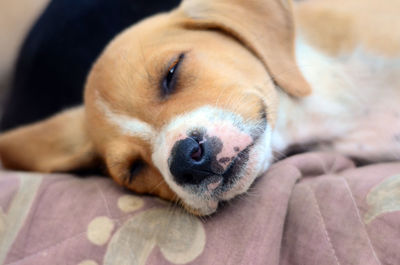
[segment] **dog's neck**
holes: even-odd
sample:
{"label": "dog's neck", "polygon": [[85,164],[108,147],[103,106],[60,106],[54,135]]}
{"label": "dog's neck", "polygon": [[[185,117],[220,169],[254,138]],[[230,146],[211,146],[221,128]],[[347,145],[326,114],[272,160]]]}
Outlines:
{"label": "dog's neck", "polygon": [[[282,152],[290,146],[308,146],[318,143],[317,149],[334,149],[348,154],[355,150],[354,145],[358,149],[366,147],[371,149],[371,153],[378,151],[372,145],[382,146],[382,139],[386,139],[388,148],[394,144],[388,140],[400,135],[400,109],[397,103],[400,97],[400,91],[398,87],[400,83],[400,60],[386,59],[375,56],[369,55],[360,49],[347,56],[339,57],[330,57],[316,50],[299,39],[296,45],[296,51],[298,64],[303,74],[311,86],[313,91],[311,95],[302,99],[293,98],[281,92],[276,126],[273,133],[272,142],[273,149],[278,152]],[[351,141],[352,146],[346,144]]]}
{"label": "dog's neck", "polygon": [[333,63],[333,60],[318,52],[310,46],[301,41],[297,41],[296,52],[299,66],[303,74],[311,86],[313,91],[311,95],[303,99],[299,99],[291,97],[280,90],[280,99],[278,113],[278,118],[274,132],[272,143],[276,151],[282,151],[291,146],[296,145],[306,145],[328,141],[349,129],[348,126],[336,126],[337,121],[346,117],[348,113],[348,106],[345,102],[351,100],[347,98],[348,93],[343,93],[344,88],[350,86],[347,82],[345,77],[338,66]]}

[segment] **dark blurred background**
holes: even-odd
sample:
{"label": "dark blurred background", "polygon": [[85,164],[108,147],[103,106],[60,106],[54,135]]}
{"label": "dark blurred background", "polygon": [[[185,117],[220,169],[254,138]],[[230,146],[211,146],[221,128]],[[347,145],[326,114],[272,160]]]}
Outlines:
{"label": "dark blurred background", "polygon": [[125,28],[150,15],[160,12],[169,10],[177,6],[181,0],[36,0],[22,0],[17,3],[3,3],[15,1],[5,1],[0,4],[0,47],[2,59],[0,66],[0,100],[1,108],[0,131],[6,130],[42,119],[66,108],[82,103],[83,88],[86,76],[92,64],[105,46],[113,37]]}

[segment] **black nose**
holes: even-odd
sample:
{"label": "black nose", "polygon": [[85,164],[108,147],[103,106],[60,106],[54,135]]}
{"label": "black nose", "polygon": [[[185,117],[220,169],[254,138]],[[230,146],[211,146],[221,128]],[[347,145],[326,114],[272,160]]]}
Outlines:
{"label": "black nose", "polygon": [[179,184],[198,184],[208,177],[214,174],[211,169],[212,159],[212,151],[207,141],[201,144],[196,140],[190,137],[187,138],[176,142],[172,150],[170,159],[170,170],[174,177],[174,180]]}

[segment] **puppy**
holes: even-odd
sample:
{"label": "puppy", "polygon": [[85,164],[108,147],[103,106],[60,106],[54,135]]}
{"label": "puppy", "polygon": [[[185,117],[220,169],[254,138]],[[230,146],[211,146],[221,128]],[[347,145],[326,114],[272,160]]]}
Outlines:
{"label": "puppy", "polygon": [[123,32],[111,42],[93,66],[86,83],[83,106],[68,110],[44,121],[8,132],[0,136],[0,153],[3,164],[8,168],[52,172],[94,167],[104,163],[110,176],[118,183],[138,193],[154,194],[169,200],[180,201],[187,210],[198,215],[207,215],[216,211],[219,203],[246,192],[255,179],[268,169],[275,155],[294,145],[312,143],[315,149],[338,151],[350,156],[374,161],[398,159],[400,153],[399,60],[382,60],[377,69],[375,59],[358,50],[344,60],[323,54],[300,38],[295,39],[295,26],[291,3],[284,0],[184,0],[178,9],[146,19]]}

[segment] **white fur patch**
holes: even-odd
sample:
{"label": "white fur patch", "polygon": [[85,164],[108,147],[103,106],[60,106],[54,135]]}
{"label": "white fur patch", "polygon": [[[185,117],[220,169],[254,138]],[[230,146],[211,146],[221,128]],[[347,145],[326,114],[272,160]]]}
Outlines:
{"label": "white fur patch", "polygon": [[126,115],[115,113],[103,100],[98,97],[97,102],[96,102],[99,108],[104,114],[108,121],[118,127],[122,134],[137,137],[150,142],[155,138],[156,132],[154,128],[149,124],[136,118],[130,117]]}
{"label": "white fur patch", "polygon": [[400,58],[387,58],[371,53],[360,47],[350,53],[335,57],[326,55],[309,45],[299,37],[296,44],[296,52],[299,68],[312,87],[312,95],[300,100],[293,100],[284,94],[280,93],[280,102],[277,123],[272,142],[274,151],[280,151],[292,144],[319,143],[318,149],[339,151],[344,154],[365,159],[378,161],[379,158],[400,157],[400,147],[394,140],[396,133],[400,133],[400,126],[398,114],[400,110],[398,102],[400,98]]}
{"label": "white fur patch", "polygon": [[[154,164],[161,172],[165,180],[174,192],[189,206],[203,214],[210,214],[215,211],[218,205],[217,201],[199,196],[179,185],[175,182],[168,165],[168,158],[171,152],[172,147],[177,140],[187,137],[186,133],[190,130],[198,127],[211,128],[216,127],[221,124],[229,123],[243,132],[249,135],[255,130],[259,130],[261,125],[256,121],[245,121],[238,115],[232,112],[209,106],[203,106],[191,112],[176,117],[165,126],[162,129],[153,143],[153,150],[152,159]],[[231,198],[246,191],[256,177],[266,169],[272,160],[272,154],[270,146],[271,132],[269,127],[260,137],[261,137],[257,143],[251,150],[249,156],[249,160],[247,164],[242,177],[243,181],[239,181],[237,185],[223,195],[223,200]]]}
{"label": "white fur patch", "polygon": [[354,127],[354,117],[364,110],[359,107],[365,104],[359,94],[355,94],[354,91],[361,91],[353,77],[351,77],[341,61],[336,58],[323,54],[306,43],[299,36],[296,43],[296,58],[300,69],[306,79],[312,87],[312,94],[304,99],[295,101],[283,93],[281,95],[276,130],[274,131],[273,142],[274,150],[281,151],[291,144],[294,144],[321,141],[328,139],[332,139],[343,135]]}

